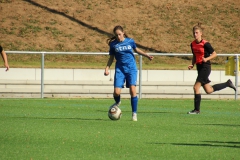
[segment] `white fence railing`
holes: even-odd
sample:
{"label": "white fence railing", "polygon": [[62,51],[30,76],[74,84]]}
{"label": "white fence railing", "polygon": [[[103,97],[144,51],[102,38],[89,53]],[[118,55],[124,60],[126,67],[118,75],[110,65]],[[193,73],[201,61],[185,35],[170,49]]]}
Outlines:
{"label": "white fence railing", "polygon": [[[4,51],[8,54],[41,54],[41,98],[44,98],[44,64],[45,58],[43,57],[47,54],[60,54],[79,55],[107,55],[110,53],[102,52],[53,52],[27,51]],[[143,97],[142,96],[142,57],[140,54],[139,63],[139,98]],[[192,54],[182,53],[150,53],[150,55],[157,56],[179,56],[177,57],[186,56],[192,56]],[[218,54],[218,56],[224,56],[226,57],[231,56],[235,56],[236,62],[236,67],[235,65],[236,71],[240,70],[239,69],[239,56],[240,54]],[[237,72],[235,74],[235,87],[236,85],[235,100],[239,99],[238,98],[238,72]],[[135,55],[137,55],[136,53]]]}

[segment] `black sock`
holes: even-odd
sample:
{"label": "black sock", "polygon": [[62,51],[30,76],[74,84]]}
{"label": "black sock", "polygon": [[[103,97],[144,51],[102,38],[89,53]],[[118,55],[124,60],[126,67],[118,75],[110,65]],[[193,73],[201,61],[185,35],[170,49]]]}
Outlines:
{"label": "black sock", "polygon": [[120,94],[119,96],[115,97],[117,96],[113,96],[116,103],[118,104],[120,101],[120,97],[121,99]]}
{"label": "black sock", "polygon": [[200,111],[201,95],[202,94],[195,94],[194,99],[194,107],[195,109],[194,110]]}
{"label": "black sock", "polygon": [[228,83],[226,82],[224,83],[222,83],[216,84],[212,86],[214,90],[214,92],[217,91],[221,90],[227,87],[228,87]]}

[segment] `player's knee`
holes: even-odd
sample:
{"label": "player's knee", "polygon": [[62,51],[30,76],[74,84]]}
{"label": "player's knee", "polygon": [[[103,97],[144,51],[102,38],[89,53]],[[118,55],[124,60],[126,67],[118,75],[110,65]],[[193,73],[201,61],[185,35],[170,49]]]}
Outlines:
{"label": "player's knee", "polygon": [[130,89],[130,93],[131,97],[135,97],[137,95],[135,86],[131,86]]}
{"label": "player's knee", "polygon": [[193,86],[193,88],[194,92],[200,91],[199,90],[199,88],[197,86]]}
{"label": "player's knee", "polygon": [[120,96],[120,92],[118,91],[114,91],[113,96],[116,97]]}
{"label": "player's knee", "polygon": [[208,94],[210,94],[214,91],[212,90],[207,90],[205,92]]}
{"label": "player's knee", "polygon": [[211,94],[213,92],[206,91],[207,94]]}
{"label": "player's knee", "polygon": [[130,93],[131,97],[136,97],[138,95],[135,93],[131,93],[133,92]]}

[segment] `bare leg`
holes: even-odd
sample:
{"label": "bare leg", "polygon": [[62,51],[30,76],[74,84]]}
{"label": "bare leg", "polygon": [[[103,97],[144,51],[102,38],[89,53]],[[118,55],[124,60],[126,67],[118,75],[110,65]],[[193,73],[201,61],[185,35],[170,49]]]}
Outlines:
{"label": "bare leg", "polygon": [[121,92],[121,89],[119,88],[114,88],[114,94],[113,92],[114,97],[116,97],[120,96]]}
{"label": "bare leg", "polygon": [[196,81],[193,88],[194,90],[194,94],[200,94],[200,91],[201,83]]}
{"label": "bare leg", "polygon": [[205,84],[203,87],[205,91],[207,94],[212,94],[210,93],[214,92],[214,90],[212,86],[208,83],[209,84]]}
{"label": "bare leg", "polygon": [[109,107],[111,108],[116,105],[119,106],[121,102],[120,96],[121,92],[121,88],[114,88],[113,99],[114,97],[115,103]]}
{"label": "bare leg", "polygon": [[136,86],[132,85],[131,85],[129,89],[129,90],[131,97],[136,97],[137,96],[136,91]]}

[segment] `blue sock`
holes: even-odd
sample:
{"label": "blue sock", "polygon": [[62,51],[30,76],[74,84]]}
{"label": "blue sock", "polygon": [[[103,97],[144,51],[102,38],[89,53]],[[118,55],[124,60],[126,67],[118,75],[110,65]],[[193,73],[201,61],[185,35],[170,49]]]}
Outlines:
{"label": "blue sock", "polygon": [[138,101],[138,97],[137,96],[135,97],[131,97],[131,100],[132,112],[137,113]]}
{"label": "blue sock", "polygon": [[114,95],[114,99],[117,104],[120,102],[120,95],[116,97]]}

